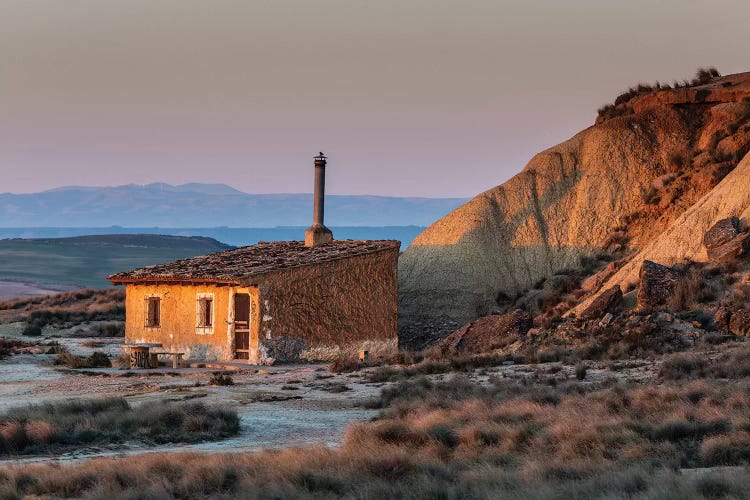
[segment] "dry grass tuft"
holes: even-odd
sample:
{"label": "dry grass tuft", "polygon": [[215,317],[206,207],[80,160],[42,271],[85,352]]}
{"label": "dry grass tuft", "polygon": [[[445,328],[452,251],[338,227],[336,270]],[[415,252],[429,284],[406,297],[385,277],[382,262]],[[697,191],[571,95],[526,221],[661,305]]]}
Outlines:
{"label": "dry grass tuft", "polygon": [[139,441],[147,444],[176,442],[195,442],[219,439],[236,434],[239,430],[239,420],[235,412],[220,408],[209,408],[200,404],[168,404],[160,403],[144,404],[134,409],[122,397],[98,400],[76,401],[15,408],[0,416],[0,455],[18,455],[61,452],[81,447],[109,445],[132,441]]}
{"label": "dry grass tuft", "polygon": [[332,360],[329,366],[329,370],[335,373],[347,373],[357,371],[369,367],[389,365],[410,365],[421,360],[421,355],[404,350],[386,355],[374,356],[363,362],[359,360],[358,356],[348,352],[343,352]]}
{"label": "dry grass tuft", "polygon": [[61,346],[57,348],[58,353],[54,363],[56,365],[61,365],[76,369],[87,368],[107,368],[112,366],[111,360],[109,358],[104,352],[99,351],[93,352],[90,356],[86,357],[75,355],[69,352],[66,348]]}
{"label": "dry grass tuft", "polygon": [[[368,381],[374,383],[399,381],[419,376],[455,372],[469,372],[481,368],[497,366],[507,361],[515,359],[512,355],[487,354],[481,355],[449,355],[443,356],[438,353],[438,358],[428,357],[415,364],[403,366],[381,366],[367,372],[365,376]],[[429,353],[430,357],[436,353]]]}
{"label": "dry grass tuft", "polygon": [[[723,470],[699,474],[678,474],[676,468],[750,464],[750,436],[747,417],[750,407],[750,383],[743,381],[731,385],[709,380],[674,386],[639,386],[580,384],[573,380],[555,387],[504,379],[491,379],[490,384],[480,384],[462,375],[438,383],[418,376],[383,391],[383,404],[388,406],[379,420],[351,425],[340,448],[311,447],[239,454],[157,454],[121,459],[98,459],[70,466],[35,465],[0,469],[0,496],[64,496],[186,498],[252,496],[262,498],[353,498],[365,495],[372,498],[662,498],[745,497],[750,480],[744,471]],[[43,438],[50,430],[31,421],[19,428],[17,419],[0,428],[4,439],[16,440],[35,433]]]}
{"label": "dry grass tuft", "polygon": [[731,379],[740,379],[750,377],[750,346],[743,344],[724,347],[720,352],[712,357],[708,357],[705,353],[678,353],[665,358],[662,363],[659,376],[667,380],[691,379],[698,378]]}
{"label": "dry grass tuft", "polygon": [[24,348],[29,347],[33,344],[25,341],[0,337],[0,360],[15,353],[19,348]]}
{"label": "dry grass tuft", "polygon": [[40,296],[0,301],[0,321],[26,321],[31,324],[41,327],[49,325],[63,327],[82,323],[88,321],[124,321],[124,311],[125,291],[113,288],[104,290],[86,289],[45,296]]}

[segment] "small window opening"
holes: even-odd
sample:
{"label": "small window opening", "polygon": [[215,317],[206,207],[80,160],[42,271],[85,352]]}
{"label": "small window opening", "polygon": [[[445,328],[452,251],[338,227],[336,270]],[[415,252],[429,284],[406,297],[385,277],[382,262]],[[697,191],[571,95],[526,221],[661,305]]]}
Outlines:
{"label": "small window opening", "polygon": [[213,306],[213,300],[210,298],[200,298],[198,301],[198,322],[197,326],[205,328],[213,326],[212,310]]}
{"label": "small window opening", "polygon": [[160,297],[147,297],[146,302],[146,327],[160,327]]}

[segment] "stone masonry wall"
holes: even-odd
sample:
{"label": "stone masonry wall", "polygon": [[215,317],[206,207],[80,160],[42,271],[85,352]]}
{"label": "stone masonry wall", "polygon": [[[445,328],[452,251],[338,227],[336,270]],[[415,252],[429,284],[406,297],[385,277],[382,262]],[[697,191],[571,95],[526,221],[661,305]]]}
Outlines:
{"label": "stone masonry wall", "polygon": [[258,327],[260,362],[331,359],[342,351],[353,352],[366,348],[373,354],[398,349],[398,290],[397,277],[398,247],[374,253],[276,272],[264,277],[256,283],[259,289],[260,321]]}

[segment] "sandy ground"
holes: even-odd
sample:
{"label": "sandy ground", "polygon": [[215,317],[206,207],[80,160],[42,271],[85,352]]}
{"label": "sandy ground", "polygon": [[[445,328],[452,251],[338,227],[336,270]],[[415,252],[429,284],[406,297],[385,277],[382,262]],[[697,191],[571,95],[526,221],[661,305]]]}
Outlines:
{"label": "sandy ground", "polygon": [[64,291],[75,289],[76,287],[62,285],[58,286],[44,285],[29,283],[9,281],[0,281],[0,300],[15,298],[55,294]]}

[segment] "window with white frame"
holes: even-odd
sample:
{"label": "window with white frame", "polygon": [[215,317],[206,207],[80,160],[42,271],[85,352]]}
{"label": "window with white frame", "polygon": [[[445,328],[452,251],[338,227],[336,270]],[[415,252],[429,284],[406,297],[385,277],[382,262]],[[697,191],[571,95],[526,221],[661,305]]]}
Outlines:
{"label": "window with white frame", "polygon": [[161,299],[159,296],[147,296],[145,299],[145,327],[150,328],[160,328],[160,323],[161,309],[160,305]]}
{"label": "window with white frame", "polygon": [[196,308],[196,329],[197,333],[208,334],[212,334],[213,332],[215,311],[214,302],[214,294],[202,293],[197,295]]}

